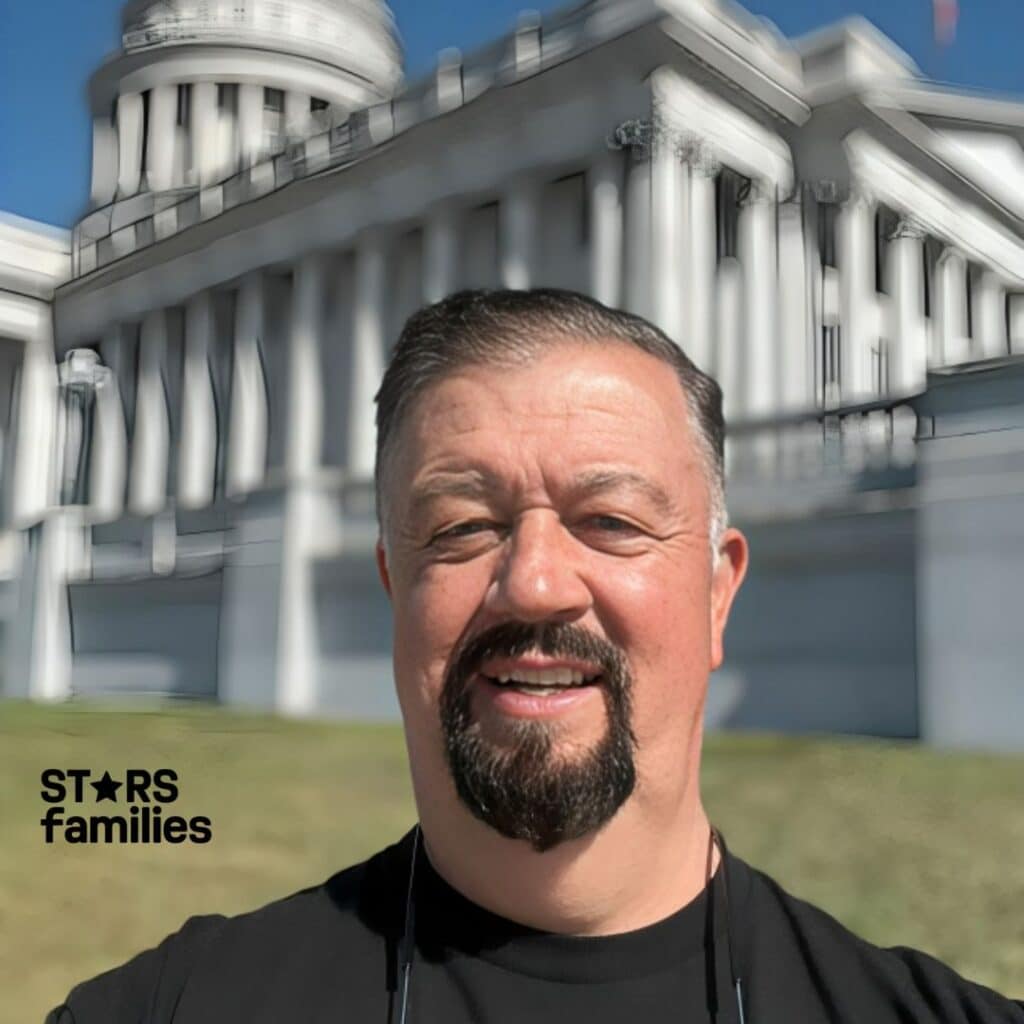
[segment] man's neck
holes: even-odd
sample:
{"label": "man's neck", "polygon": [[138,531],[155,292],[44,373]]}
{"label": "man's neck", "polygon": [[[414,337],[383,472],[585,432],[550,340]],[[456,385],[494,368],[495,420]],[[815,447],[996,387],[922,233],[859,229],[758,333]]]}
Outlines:
{"label": "man's neck", "polygon": [[609,823],[591,836],[561,844],[541,854],[523,841],[509,840],[470,815],[461,805],[445,808],[447,814],[423,817],[422,824],[425,849],[433,869],[451,886],[473,902],[505,918],[545,931],[575,935],[608,935],[632,931],[664,919],[696,898],[705,888],[710,872],[717,870],[718,852],[710,845],[710,826],[696,793],[691,808],[681,804],[676,812],[654,821],[630,800]]}

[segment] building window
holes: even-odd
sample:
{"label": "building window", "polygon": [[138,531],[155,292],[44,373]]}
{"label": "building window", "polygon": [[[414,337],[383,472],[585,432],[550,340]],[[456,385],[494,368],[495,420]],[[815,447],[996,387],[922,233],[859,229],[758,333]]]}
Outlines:
{"label": "building window", "polygon": [[883,211],[880,207],[875,213],[874,222],[874,255],[875,289],[876,293],[885,293],[886,265],[886,243]]}
{"label": "building window", "polygon": [[875,214],[874,237],[875,283],[876,292],[882,294],[888,294],[889,256],[891,241],[898,227],[898,219],[893,212],[884,207],[879,207]]}
{"label": "building window", "polygon": [[499,205],[495,200],[481,205],[467,213],[464,237],[460,246],[462,262],[460,277],[465,288],[495,287],[500,280],[500,269],[499,254],[501,250]]}
{"label": "building window", "polygon": [[922,262],[923,310],[925,318],[930,318],[932,314],[932,305],[930,269],[929,257],[927,243],[921,248]]}
{"label": "building window", "polygon": [[888,394],[890,378],[890,345],[887,339],[879,338],[876,345],[872,347],[871,353],[872,382],[875,393],[879,395]]}
{"label": "building window", "polygon": [[717,256],[719,261],[728,258],[735,258],[738,254],[738,231],[740,206],[747,197],[751,186],[751,181],[726,167],[715,179],[716,202]]}
{"label": "building window", "polygon": [[148,169],[148,152],[150,109],[150,92],[147,90],[142,93],[142,117],[141,140],[141,168],[144,170]]}
{"label": "building window", "polygon": [[821,340],[821,391],[823,405],[829,406],[839,404],[841,396],[842,365],[841,360],[841,338],[839,325],[823,325]]}
{"label": "building window", "polygon": [[[573,241],[582,246],[587,246],[589,238],[589,209],[587,200],[586,177],[583,172],[575,172],[553,180],[547,187],[546,197],[552,205],[550,211],[557,217],[566,219],[573,227]],[[546,216],[550,210],[544,210]]]}
{"label": "building window", "polygon": [[217,105],[220,110],[228,112],[235,112],[237,109],[237,97],[238,93],[237,84],[231,83],[218,83],[217,88]]}
{"label": "building window", "polygon": [[973,286],[973,269],[971,264],[967,263],[965,271],[965,280],[964,284],[966,295],[965,297],[967,337],[973,339],[974,333]]}
{"label": "building window", "polygon": [[924,313],[925,317],[932,317],[934,309],[933,285],[937,277],[939,260],[941,256],[942,246],[937,240],[929,237],[925,239],[922,249],[923,253],[923,287]]}
{"label": "building window", "polygon": [[265,153],[274,153],[283,148],[284,142],[283,125],[284,113],[284,93],[281,89],[264,88],[263,95],[263,125],[262,148]]}
{"label": "building window", "polygon": [[177,102],[176,123],[178,126],[187,128],[190,123],[191,101],[191,84],[179,84],[177,87]]}
{"label": "building window", "polygon": [[316,131],[328,131],[331,127],[331,120],[329,103],[325,100],[314,97],[310,101],[310,120],[312,125]]}
{"label": "building window", "polygon": [[837,226],[839,211],[839,204],[832,202],[819,202],[818,207],[818,239],[820,259],[822,267],[830,267],[834,268],[838,267],[837,252]]}

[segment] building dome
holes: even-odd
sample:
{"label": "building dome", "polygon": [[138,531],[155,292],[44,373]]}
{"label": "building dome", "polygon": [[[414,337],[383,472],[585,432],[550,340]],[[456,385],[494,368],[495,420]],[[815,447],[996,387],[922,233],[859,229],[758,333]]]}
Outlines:
{"label": "building dome", "polygon": [[392,14],[383,0],[129,0],[122,12],[123,48],[126,55],[166,46],[205,44],[246,46],[293,54],[323,62],[363,79],[385,95],[392,93],[401,79],[401,54]]}

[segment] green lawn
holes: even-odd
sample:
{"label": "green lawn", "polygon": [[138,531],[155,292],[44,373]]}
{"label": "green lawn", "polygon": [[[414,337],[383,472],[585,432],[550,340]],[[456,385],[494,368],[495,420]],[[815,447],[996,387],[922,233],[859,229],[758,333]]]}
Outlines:
{"label": "green lawn", "polygon": [[[35,1022],[77,982],[158,941],[192,912],[239,912],[320,880],[400,836],[414,821],[403,741],[398,728],[291,722],[201,708],[123,712],[76,706],[45,708],[0,701],[0,1023]],[[791,891],[821,905],[873,942],[919,946],[948,961],[962,973],[1019,997],[1024,989],[1024,759],[938,754],[905,744],[728,735],[713,737],[707,743],[703,784],[708,809],[738,854],[773,875]],[[43,844],[39,772],[51,767],[108,769],[119,778],[127,768],[174,768],[179,775],[180,797],[172,813],[210,816],[215,836],[209,845],[81,846]]]}

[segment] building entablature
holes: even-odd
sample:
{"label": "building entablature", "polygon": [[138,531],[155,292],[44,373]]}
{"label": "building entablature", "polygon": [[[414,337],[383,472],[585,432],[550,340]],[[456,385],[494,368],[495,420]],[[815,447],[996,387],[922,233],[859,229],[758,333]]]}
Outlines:
{"label": "building entablature", "polygon": [[71,265],[71,233],[66,230],[8,214],[0,214],[0,290],[46,301],[51,300],[56,287],[70,277]]}
{"label": "building entablature", "polygon": [[1006,98],[967,92],[957,92],[925,82],[911,82],[883,89],[877,89],[865,96],[865,103],[873,110],[895,122],[924,149],[965,180],[992,205],[997,204],[1008,213],[1016,230],[1024,231],[1024,103]]}
{"label": "building entablature", "polygon": [[[287,268],[312,249],[344,249],[369,229],[381,227],[393,235],[421,221],[437,207],[452,203],[464,212],[499,199],[510,182],[526,174],[542,181],[586,169],[594,160],[608,154],[608,140],[620,122],[651,115],[651,87],[638,76],[610,77],[602,60],[560,66],[521,82],[512,92],[492,90],[446,114],[396,132],[390,104],[355,116],[349,132],[313,138],[298,148],[294,159],[284,155],[265,165],[279,186],[268,191],[259,184],[262,168],[254,168],[146,219],[160,233],[149,245],[138,245],[137,224],[119,228],[100,247],[110,244],[109,257],[91,268],[80,262],[79,277],[59,292],[57,306],[62,348],[83,342],[112,316],[128,319],[143,316],[153,303],[171,305],[198,290],[227,283],[260,268]],[[577,90],[562,87],[570,76],[585,84]],[[118,255],[119,233],[131,235]]]}
{"label": "building entablature", "polygon": [[[491,205],[498,211],[498,232],[530,183],[591,172],[611,148],[629,148],[629,161],[646,158],[644,132],[669,132],[673,156],[707,179],[713,196],[722,170],[747,181],[736,194],[749,261],[761,258],[752,247],[771,244],[772,223],[754,207],[812,194],[817,203],[843,207],[841,274],[822,259],[823,324],[857,319],[859,347],[880,363],[882,343],[918,330],[919,249],[956,251],[945,280],[960,266],[988,336],[1005,338],[1006,293],[1024,285],[1024,247],[1009,221],[972,184],[953,174],[899,125],[928,131],[909,113],[894,121],[868,109],[858,94],[839,101],[850,126],[837,131],[827,118],[807,126],[802,110],[776,105],[733,80],[727,89],[711,59],[722,23],[715,13],[702,56],[667,29],[663,6],[655,2],[633,6],[594,4],[554,20],[550,32],[534,21],[522,21],[514,34],[464,61],[455,51],[444,53],[436,71],[396,99],[355,112],[333,131],[309,138],[287,152],[198,187],[183,199],[167,192],[133,210],[127,198],[82,223],[76,247],[78,280],[60,291],[58,310],[62,348],[89,342],[111,319],[136,322],[155,306],[170,307],[207,288],[229,287],[254,270],[286,274],[311,251],[344,252],[371,228],[395,237],[424,225],[438,206],[449,203],[463,213]],[[723,291],[747,288],[746,303],[762,302],[765,280],[745,281],[735,273],[732,243],[718,239]],[[871,262],[880,222],[893,257],[874,289],[851,284]],[[830,181],[802,166],[797,140],[806,148],[828,149],[840,175]],[[947,317],[948,349],[967,344],[955,308]],[[675,189],[661,162],[652,170],[651,189]],[[864,368],[851,396],[871,393],[867,378],[886,374]],[[597,14],[623,8],[631,20],[600,23]],[[921,377],[916,363],[901,375],[908,383]],[[598,47],[601,31],[621,33]],[[779,86],[792,69],[781,59]],[[717,12],[717,6],[697,3],[692,10]],[[878,73],[892,71],[883,52]]]}
{"label": "building entablature", "polygon": [[162,52],[118,54],[102,65],[91,78],[89,88],[90,104],[94,116],[109,116],[111,109],[121,94],[140,94],[157,87],[202,82],[225,84],[251,83],[283,91],[298,90],[340,106],[347,111],[379,102],[389,95],[352,69],[341,69],[303,55],[239,45],[183,45]]}
{"label": "building entablature", "polygon": [[[461,146],[468,135],[492,131],[481,119],[519,114],[538,124],[554,110],[565,110],[556,91],[560,86],[575,96],[596,67],[629,80],[642,81],[657,64],[674,65],[708,95],[724,90],[723,73],[714,63],[734,66],[737,28],[717,13],[704,35],[700,56],[692,45],[683,45],[667,28],[670,22],[660,1],[635,5],[592,4],[542,23],[524,19],[513,34],[465,60],[452,50],[443,54],[436,71],[391,101],[358,110],[328,134],[312,137],[289,154],[263,160],[263,167],[245,167],[228,182],[237,165],[207,178],[205,185],[224,184],[225,201],[212,203],[212,210],[235,204],[226,194],[260,195],[309,174],[369,156],[375,146],[387,143],[413,129],[426,130],[428,122],[459,112]],[[783,60],[777,60],[768,52],[777,76],[779,106],[769,107],[763,94],[767,77],[762,68],[750,76],[751,92],[735,81],[717,105],[769,134],[775,125],[799,123],[808,113],[794,94],[793,68]],[[98,203],[99,210],[80,224],[80,246],[87,250],[95,241],[131,225],[130,217],[148,217],[167,205],[167,197],[129,207],[130,191],[120,187],[114,208]],[[125,254],[123,244],[108,244],[106,256],[86,254],[77,271],[83,273]],[[521,111],[514,109],[524,94],[503,88],[533,79],[537,81]],[[194,172],[178,184],[201,186]],[[645,101],[635,112],[644,117],[649,104]],[[148,237],[156,240],[162,230],[154,226]],[[562,132],[565,121],[550,126],[553,132]],[[165,225],[174,221],[174,214],[162,216]],[[602,14],[618,13],[617,19],[602,18]],[[695,8],[719,9],[701,2]],[[138,245],[137,238],[127,246],[129,252]],[[605,133],[614,127],[609,118]]]}
{"label": "building entablature", "polygon": [[673,68],[665,66],[657,69],[651,76],[656,129],[662,133],[676,156],[688,161],[704,173],[713,175],[722,165],[756,182],[778,199],[789,197],[794,185],[794,173],[792,156],[786,142],[770,127],[763,125]]}
{"label": "building entablature", "polygon": [[376,0],[264,0],[206,0],[201,5],[191,0],[132,0],[123,8],[123,53],[152,55],[154,51],[186,45],[240,46],[270,52],[296,54],[358,75],[384,94],[391,94],[401,81],[401,56],[392,15],[386,5]]}
{"label": "building entablature", "polygon": [[[993,204],[969,182],[927,173],[913,157],[919,154],[898,151],[868,129],[852,131],[842,142],[850,164],[852,194],[876,204],[883,204],[906,221],[914,223],[922,237],[930,236],[964,254],[967,258],[996,273],[1006,286],[1017,289],[1024,287],[1024,236],[1007,224],[1006,210],[991,210]],[[925,153],[926,160],[933,156]]]}

